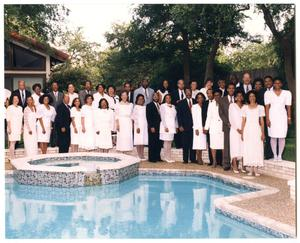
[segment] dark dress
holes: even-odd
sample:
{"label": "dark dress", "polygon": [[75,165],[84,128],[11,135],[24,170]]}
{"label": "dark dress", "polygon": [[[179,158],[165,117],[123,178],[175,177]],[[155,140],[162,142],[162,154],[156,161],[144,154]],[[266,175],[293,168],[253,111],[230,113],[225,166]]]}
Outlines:
{"label": "dark dress", "polygon": [[[57,142],[59,149],[59,153],[66,153],[69,151],[70,141],[70,125],[71,123],[70,110],[69,106],[63,103],[59,104],[61,105],[58,105],[56,110],[57,114],[55,120],[55,126],[57,133]],[[63,128],[65,128],[65,132],[60,131]]]}
{"label": "dark dress", "polygon": [[[148,126],[148,159],[150,162],[154,162],[161,161],[160,155],[162,143],[160,139],[159,138],[159,131],[161,119],[160,115],[159,110],[153,101],[146,106],[146,115]],[[151,128],[152,128],[156,129],[154,133],[151,132]]]}

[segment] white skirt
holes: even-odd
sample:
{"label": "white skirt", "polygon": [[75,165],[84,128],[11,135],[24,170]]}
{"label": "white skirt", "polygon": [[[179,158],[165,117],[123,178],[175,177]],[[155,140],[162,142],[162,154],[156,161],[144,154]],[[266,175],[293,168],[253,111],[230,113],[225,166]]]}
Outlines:
{"label": "white skirt", "polygon": [[120,131],[117,132],[117,137],[116,150],[119,151],[132,151],[133,149],[133,137],[132,126],[132,122],[131,118],[127,117],[120,117],[119,120],[119,125]]}
{"label": "white skirt", "polygon": [[75,126],[77,127],[77,132],[78,130],[77,135],[75,132],[72,124],[70,125],[71,135],[71,144],[74,145],[79,145],[80,141],[81,137],[82,139],[81,133],[82,129],[80,125],[79,127]]}
{"label": "white skirt", "polygon": [[205,134],[201,131],[199,131],[199,135],[197,136],[194,128],[193,135],[193,150],[205,150],[207,147],[207,143],[206,134]]}
{"label": "white skirt", "polygon": [[38,154],[38,147],[37,134],[36,130],[34,130],[33,128],[31,136],[29,133],[29,131],[25,126],[24,129],[24,135],[23,133],[24,141],[24,147],[26,156],[33,156]]}
{"label": "white skirt", "polygon": [[159,139],[163,141],[173,141],[174,139],[174,134],[172,133],[160,133]]}
{"label": "white skirt", "polygon": [[11,141],[20,141],[21,139],[21,133],[14,131],[12,131],[11,134],[8,134],[8,140]]}
{"label": "white skirt", "polygon": [[223,132],[219,132],[217,133],[210,133],[210,147],[211,149],[215,149],[219,150],[224,149],[224,134]]}
{"label": "white skirt", "polygon": [[95,135],[95,144],[97,148],[102,149],[111,149],[113,146],[112,142],[112,138],[111,131],[109,130],[100,130],[100,133]]}
{"label": "white skirt", "polygon": [[140,128],[140,133],[137,133],[136,131],[136,127],[134,130],[134,145],[148,145],[148,130],[147,126],[143,126],[145,127]]}
{"label": "white skirt", "polygon": [[243,155],[243,142],[241,138],[241,134],[240,134],[235,130],[237,129],[230,129],[230,157],[232,158],[236,158],[240,159]]}
{"label": "white skirt", "polygon": [[46,133],[44,134],[43,135],[42,128],[39,124],[37,127],[37,132],[38,142],[45,143],[49,143],[50,139],[51,131],[51,127],[49,126],[45,126],[45,125],[44,123]]}

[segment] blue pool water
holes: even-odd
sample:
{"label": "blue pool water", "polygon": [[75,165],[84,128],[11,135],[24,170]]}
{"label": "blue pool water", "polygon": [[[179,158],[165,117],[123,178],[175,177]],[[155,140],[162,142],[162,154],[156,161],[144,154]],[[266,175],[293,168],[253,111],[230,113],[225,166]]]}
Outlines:
{"label": "blue pool water", "polygon": [[145,176],[141,175],[119,184],[101,186],[74,188],[61,188],[21,185],[13,182],[6,184],[6,238],[263,238],[272,236],[249,226],[238,222],[215,212],[213,208],[213,199],[246,192],[246,190],[232,187],[211,179],[195,177],[167,176]]}

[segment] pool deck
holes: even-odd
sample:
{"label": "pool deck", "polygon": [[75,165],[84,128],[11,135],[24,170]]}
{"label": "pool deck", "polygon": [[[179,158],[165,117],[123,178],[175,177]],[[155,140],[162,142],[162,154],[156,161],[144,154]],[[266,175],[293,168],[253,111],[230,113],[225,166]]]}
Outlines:
{"label": "pool deck", "polygon": [[[175,170],[199,172],[207,172],[232,177],[253,183],[276,189],[275,192],[260,196],[251,198],[243,198],[233,201],[228,201],[236,211],[240,207],[239,213],[250,212],[261,216],[266,219],[270,219],[270,224],[278,222],[281,225],[285,225],[291,229],[295,229],[296,221],[296,214],[295,201],[292,200],[290,196],[290,192],[287,180],[263,174],[259,177],[251,177],[241,173],[239,174],[235,174],[231,171],[224,171],[221,167],[213,168],[206,165],[190,164],[184,164],[181,162],[168,163],[164,162],[153,163],[145,161],[140,163],[140,169],[143,170],[147,169],[160,170]],[[7,173],[11,173],[14,167],[6,160],[5,167]]]}

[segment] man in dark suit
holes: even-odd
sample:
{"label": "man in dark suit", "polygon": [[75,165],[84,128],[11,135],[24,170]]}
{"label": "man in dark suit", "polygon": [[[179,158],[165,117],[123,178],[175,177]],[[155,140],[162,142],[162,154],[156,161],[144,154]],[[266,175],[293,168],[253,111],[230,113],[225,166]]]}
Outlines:
{"label": "man in dark suit", "polygon": [[[49,93],[49,94],[52,98],[53,101],[49,104],[52,105],[57,111],[57,107],[63,102],[63,93],[59,91],[59,86],[57,81],[53,81],[51,84],[51,90]],[[50,146],[53,147],[57,146],[57,132],[56,125],[54,122],[53,127],[53,128],[51,132],[50,139]]]}
{"label": "man in dark suit", "polygon": [[136,102],[134,100],[134,92],[132,91],[132,87],[130,81],[129,83],[128,81],[124,83],[123,87],[126,92],[127,90],[128,96],[129,103],[130,102],[132,103]]}
{"label": "man in dark suit", "polygon": [[230,132],[229,111],[229,104],[234,103],[234,99],[235,85],[231,83],[227,87],[227,91],[228,95],[225,96],[220,99],[219,108],[219,115],[223,123],[224,141],[224,149],[222,165],[224,170],[228,170],[231,168],[230,149]]}
{"label": "man in dark suit", "polygon": [[183,163],[188,163],[189,158],[192,163],[197,163],[196,158],[196,154],[195,150],[192,149],[193,141],[193,123],[192,114],[191,112],[192,106],[195,102],[192,98],[192,92],[190,88],[187,88],[185,91],[186,98],[180,101],[177,105],[177,115],[179,130],[182,134],[183,157]]}
{"label": "man in dark suit", "polygon": [[263,79],[261,78],[255,78],[253,82],[253,86],[256,93],[256,97],[257,97],[256,99],[258,104],[264,106],[264,95],[266,91],[267,90],[263,88]]}
{"label": "man in dark suit", "polygon": [[57,113],[55,118],[55,122],[57,133],[59,152],[60,153],[66,153],[69,151],[70,141],[70,125],[71,121],[70,112],[70,108],[68,104],[70,99],[68,94],[64,94],[63,99],[63,103],[59,104],[56,110]]}
{"label": "man in dark suit", "polygon": [[31,92],[27,90],[26,89],[25,81],[23,80],[19,80],[18,83],[18,89],[13,91],[11,94],[10,99],[10,104],[12,104],[12,99],[14,96],[18,96],[19,100],[19,101],[18,105],[22,107],[24,109],[27,105],[27,101],[26,103],[27,98],[31,96]]}
{"label": "man in dark suit", "polygon": [[153,101],[146,106],[146,115],[148,126],[148,159],[150,162],[154,162],[161,161],[160,155],[161,149],[161,141],[159,138],[159,131],[161,119],[160,114],[160,106],[158,102],[159,100],[159,95],[155,92],[152,97]]}
{"label": "man in dark suit", "polygon": [[92,82],[88,80],[86,82],[85,80],[84,89],[79,91],[79,98],[82,106],[83,105],[85,104],[85,98],[87,94],[91,94],[92,95],[96,92],[92,90]]}
{"label": "man in dark suit", "polygon": [[[172,100],[172,104],[174,104],[177,109],[177,106],[180,101],[185,99],[186,97],[184,89],[184,81],[185,80],[181,79],[177,81],[177,89],[174,90],[171,94]],[[182,133],[183,132],[179,131],[174,136],[175,145],[177,149],[182,148]]]}
{"label": "man in dark suit", "polygon": [[243,93],[246,98],[246,95],[249,91],[253,89],[253,87],[251,81],[251,75],[248,71],[244,72],[242,78],[242,82],[240,82],[237,89],[243,92]]}
{"label": "man in dark suit", "polygon": [[224,78],[219,78],[218,83],[218,87],[220,91],[221,89],[222,93],[221,97],[223,97],[227,95],[226,86],[226,82]]}
{"label": "man in dark suit", "polygon": [[50,90],[49,94],[52,98],[53,102],[49,105],[52,105],[55,109],[62,103],[63,99],[63,93],[59,91],[59,86],[57,81],[53,81],[51,85],[51,92]]}

